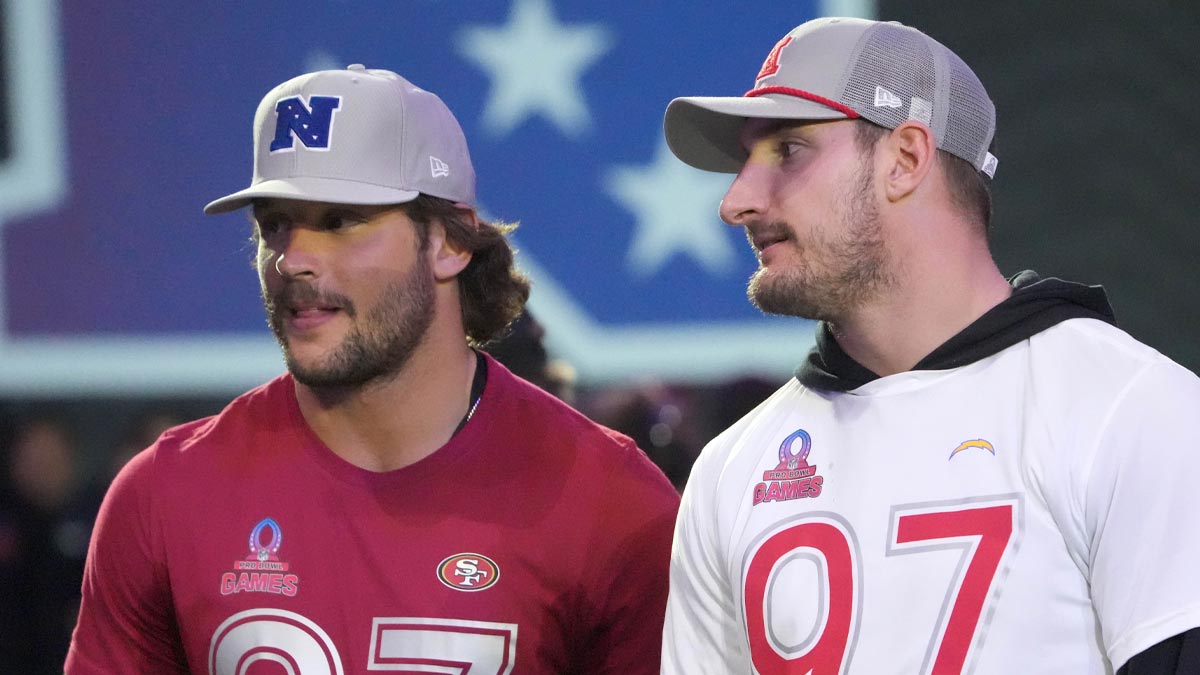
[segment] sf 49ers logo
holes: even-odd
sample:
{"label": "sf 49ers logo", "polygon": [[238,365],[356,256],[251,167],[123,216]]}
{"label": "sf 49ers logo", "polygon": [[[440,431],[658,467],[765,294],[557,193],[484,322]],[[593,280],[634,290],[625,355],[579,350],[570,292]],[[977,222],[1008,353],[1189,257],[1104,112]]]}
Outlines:
{"label": "sf 49ers logo", "polygon": [[498,581],[500,572],[497,564],[487,556],[471,553],[460,553],[444,559],[438,566],[437,574],[440,581],[446,586],[456,590],[470,592],[481,591],[494,585]]}

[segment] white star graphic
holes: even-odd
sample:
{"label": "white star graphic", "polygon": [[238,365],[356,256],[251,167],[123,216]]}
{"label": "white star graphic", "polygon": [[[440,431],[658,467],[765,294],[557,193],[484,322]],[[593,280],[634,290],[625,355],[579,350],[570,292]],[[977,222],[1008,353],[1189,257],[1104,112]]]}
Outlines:
{"label": "white star graphic", "polygon": [[456,36],[459,54],[487,71],[491,79],[491,88],[482,119],[483,128],[496,136],[510,132],[531,115],[539,114],[555,124],[564,135],[576,137],[591,126],[591,119],[579,81],[583,71],[608,50],[612,42],[609,31],[599,24],[569,25],[557,23],[548,0],[515,0],[506,27],[470,26]]}
{"label": "white star graphic", "polygon": [[712,275],[724,274],[734,268],[736,255],[725,226],[721,223],[717,214],[719,204],[733,177],[700,171],[684,164],[673,156],[664,141],[660,141],[652,164],[644,166],[627,166],[610,169],[604,179],[606,191],[637,217],[636,231],[627,256],[628,269],[643,279],[657,272],[673,254],[680,252],[688,254],[697,261]]}

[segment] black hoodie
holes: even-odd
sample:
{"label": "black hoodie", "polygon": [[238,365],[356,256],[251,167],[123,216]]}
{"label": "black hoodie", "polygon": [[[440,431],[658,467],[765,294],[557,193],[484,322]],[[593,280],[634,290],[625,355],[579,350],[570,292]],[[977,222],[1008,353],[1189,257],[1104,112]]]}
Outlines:
{"label": "black hoodie", "polygon": [[[957,368],[988,357],[1063,321],[1074,318],[1092,318],[1116,325],[1113,312],[1102,286],[1088,286],[1051,277],[1044,279],[1034,272],[1026,270],[1015,275],[1009,280],[1015,290],[1011,296],[991,309],[918,362],[911,370],[939,370]],[[796,372],[797,379],[805,386],[828,391],[850,391],[878,378],[876,374],[855,361],[840,348],[827,322],[821,322],[816,329],[816,345]]]}

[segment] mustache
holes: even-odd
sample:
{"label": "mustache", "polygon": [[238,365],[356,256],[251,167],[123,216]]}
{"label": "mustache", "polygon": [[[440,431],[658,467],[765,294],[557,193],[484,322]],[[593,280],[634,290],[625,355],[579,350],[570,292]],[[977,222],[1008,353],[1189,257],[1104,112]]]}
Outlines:
{"label": "mustache", "polygon": [[792,238],[792,229],[785,221],[777,221],[767,222],[758,221],[746,223],[743,227],[744,233],[753,250],[758,251],[759,247],[755,242],[774,241]]}
{"label": "mustache", "polygon": [[786,222],[779,220],[773,221],[756,221],[745,224],[743,228],[749,238],[755,235],[780,235],[789,234],[791,230],[790,226]]}
{"label": "mustache", "polygon": [[275,316],[281,307],[286,308],[300,306],[314,306],[339,308],[352,318],[357,314],[354,304],[348,297],[332,291],[323,290],[308,281],[298,280],[289,280],[277,293],[269,295],[264,287],[262,294],[265,308],[270,316]]}

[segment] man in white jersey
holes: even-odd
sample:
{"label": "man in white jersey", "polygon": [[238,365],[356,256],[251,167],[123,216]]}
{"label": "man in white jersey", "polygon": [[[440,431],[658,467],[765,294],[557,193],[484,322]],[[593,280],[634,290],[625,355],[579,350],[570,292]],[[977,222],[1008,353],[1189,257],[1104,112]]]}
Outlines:
{"label": "man in white jersey", "polygon": [[708,445],[694,467],[675,531],[662,673],[933,675],[1200,673],[1200,488],[1200,459],[1190,425],[1200,408],[1200,378],[1116,328],[1103,289],[1023,272],[1006,281],[987,248],[995,108],[975,74],[953,52],[917,30],[894,23],[827,17],[802,24],[777,43],[745,96],[676,98],[666,110],[665,135],[675,155],[696,168],[737,174],[720,207],[723,220],[744,229],[761,265],[750,281],[749,296],[764,311],[820,320],[815,347],[793,380]]}

